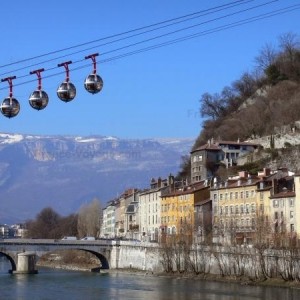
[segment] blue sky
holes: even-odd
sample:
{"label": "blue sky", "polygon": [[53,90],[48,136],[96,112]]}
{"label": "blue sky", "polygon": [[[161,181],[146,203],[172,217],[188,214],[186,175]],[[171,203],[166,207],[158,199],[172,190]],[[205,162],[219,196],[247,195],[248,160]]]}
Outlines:
{"label": "blue sky", "polygon": [[[107,62],[100,62],[112,57],[210,29],[300,3],[292,0],[267,1],[253,0],[238,6],[183,23],[115,43],[101,46],[106,40],[36,59],[0,68],[0,78],[16,75],[14,96],[21,103],[21,112],[14,118],[8,119],[0,114],[0,132],[52,135],[106,135],[127,138],[182,137],[196,137],[201,129],[201,119],[198,112],[200,96],[206,92],[213,93],[221,91],[224,86],[229,85],[245,71],[252,71],[254,67],[254,58],[266,43],[272,43],[276,46],[279,35],[290,32],[300,35],[300,9],[291,12],[174,44]],[[0,66],[95,40],[145,26],[229,3],[234,1],[165,0],[93,1],[27,1],[18,0],[1,2],[1,45]],[[50,98],[48,106],[43,111],[35,111],[28,105],[28,97],[37,86],[37,80],[24,85],[25,81],[35,80],[36,76],[27,74],[37,68],[45,68],[43,86]],[[85,56],[99,51],[98,74],[103,78],[104,84],[103,90],[98,94],[92,95],[86,92],[83,86],[84,79],[92,70],[91,61],[78,62]],[[77,97],[71,102],[65,103],[57,98],[56,89],[64,79],[63,68],[55,68],[57,64],[69,60],[79,63],[70,64],[70,81],[77,86]],[[188,30],[113,52],[113,50],[182,28],[203,22],[207,23]],[[264,6],[225,18],[208,22],[210,20],[264,3]],[[8,95],[8,84],[0,82],[0,102]],[[89,65],[79,70],[71,70],[84,65]],[[59,75],[46,78],[54,73]],[[50,59],[54,61],[44,62]]]}

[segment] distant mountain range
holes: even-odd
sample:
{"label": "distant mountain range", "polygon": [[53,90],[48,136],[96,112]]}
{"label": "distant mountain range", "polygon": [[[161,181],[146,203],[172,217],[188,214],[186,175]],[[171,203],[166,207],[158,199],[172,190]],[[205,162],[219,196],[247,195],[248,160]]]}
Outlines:
{"label": "distant mountain range", "polygon": [[96,197],[100,200],[103,206],[110,200],[116,197],[126,189],[132,187],[144,189],[149,187],[150,179],[154,177],[167,177],[170,173],[176,174],[179,169],[182,155],[188,155],[195,139],[122,139],[114,137],[96,136],[81,137],[67,136],[43,136],[0,133],[0,223],[10,224],[27,220],[35,217],[40,210],[49,206],[62,215],[66,215],[77,212],[81,205],[90,201]]}

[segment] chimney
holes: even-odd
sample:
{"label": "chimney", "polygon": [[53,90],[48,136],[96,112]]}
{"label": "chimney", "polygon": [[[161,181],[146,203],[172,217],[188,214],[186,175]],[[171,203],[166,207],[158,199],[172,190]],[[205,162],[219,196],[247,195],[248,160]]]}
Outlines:
{"label": "chimney", "polygon": [[217,188],[217,178],[215,177],[214,176],[213,183],[214,188]]}
{"label": "chimney", "polygon": [[272,181],[272,191],[273,195],[278,193],[278,181],[275,177]]}
{"label": "chimney", "polygon": [[269,176],[271,173],[271,169],[269,168],[263,168],[264,177],[265,176]]}
{"label": "chimney", "polygon": [[173,189],[174,191],[175,184],[174,177],[171,173],[168,178],[168,183],[172,191]]}
{"label": "chimney", "polygon": [[248,176],[248,172],[246,171],[240,171],[238,174],[240,178],[247,178]]}
{"label": "chimney", "polygon": [[162,187],[162,181],[160,176],[157,181],[157,187],[160,188]]}
{"label": "chimney", "polygon": [[153,178],[152,177],[150,184],[151,189],[155,188],[156,182],[157,181]]}

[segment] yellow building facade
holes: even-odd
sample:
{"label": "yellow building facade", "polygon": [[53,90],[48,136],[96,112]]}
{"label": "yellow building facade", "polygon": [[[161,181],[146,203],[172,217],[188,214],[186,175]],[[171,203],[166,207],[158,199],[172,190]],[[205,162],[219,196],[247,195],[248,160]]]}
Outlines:
{"label": "yellow building facade", "polygon": [[161,196],[161,232],[166,234],[187,235],[192,235],[194,230],[195,219],[194,212],[194,207],[196,202],[209,197],[209,188],[204,181],[196,184],[178,189],[172,189],[167,193]]}
{"label": "yellow building facade", "polygon": [[246,172],[240,172],[236,178],[230,179],[220,184],[215,182],[211,188],[211,196],[213,208],[213,216],[214,242],[227,243],[249,244],[259,242],[258,239],[270,239],[270,235],[272,231],[273,214],[271,204],[271,197],[278,188],[278,180],[283,177],[284,173],[276,172],[271,174],[269,170],[265,169],[256,176],[251,176]]}
{"label": "yellow building facade", "polygon": [[194,193],[181,191],[176,191],[163,196],[161,202],[161,228],[163,228],[164,232],[168,234],[177,234],[181,233],[188,228],[192,228],[194,223],[194,217],[193,213],[194,209]]}
{"label": "yellow building facade", "polygon": [[214,238],[215,242],[228,243],[234,243],[236,242],[240,244],[250,242],[253,238],[253,234],[255,230],[257,214],[257,210],[259,206],[257,199],[257,183],[260,179],[243,177],[236,179],[227,181],[221,184],[215,184],[211,189],[211,194],[213,209],[213,218]]}

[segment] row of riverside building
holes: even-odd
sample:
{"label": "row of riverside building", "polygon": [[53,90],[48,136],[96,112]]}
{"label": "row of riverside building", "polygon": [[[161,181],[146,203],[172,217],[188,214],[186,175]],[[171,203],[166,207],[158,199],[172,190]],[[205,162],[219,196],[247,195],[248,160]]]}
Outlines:
{"label": "row of riverside building", "polygon": [[258,149],[259,145],[247,142],[215,141],[211,139],[208,143],[191,152],[191,183],[186,180],[176,181],[171,174],[166,178],[151,179],[149,189],[139,190],[134,188],[126,190],[121,196],[108,202],[103,211],[103,221],[101,233],[101,237],[108,238],[117,238],[151,242],[163,242],[170,237],[187,238],[194,243],[243,244],[252,245],[262,241],[271,245],[278,241],[278,237],[284,236],[297,241],[297,235],[300,231],[300,203],[297,199],[300,195],[300,176],[284,168],[273,170],[265,168],[254,175],[243,171],[222,181],[215,176],[216,167],[221,163],[227,167],[239,164],[239,159],[244,160],[247,155]]}

